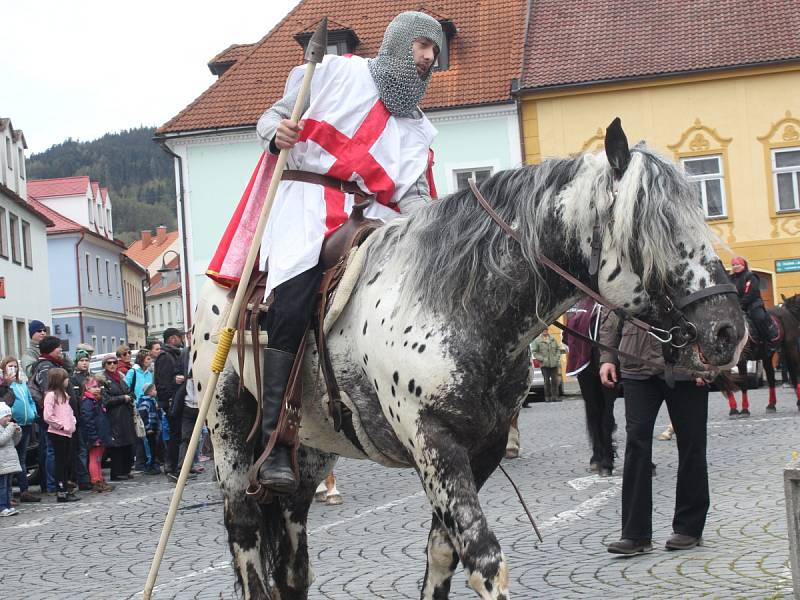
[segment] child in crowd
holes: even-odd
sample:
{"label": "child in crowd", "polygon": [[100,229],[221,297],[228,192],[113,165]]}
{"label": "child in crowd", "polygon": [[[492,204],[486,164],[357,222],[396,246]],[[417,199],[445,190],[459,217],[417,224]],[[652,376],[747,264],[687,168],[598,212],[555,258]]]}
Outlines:
{"label": "child in crowd", "polygon": [[145,426],[146,433],[146,437],[143,441],[146,458],[145,472],[150,475],[156,475],[161,473],[160,463],[158,463],[160,438],[161,434],[160,427],[161,419],[159,414],[160,412],[157,402],[157,397],[156,386],[151,383],[144,388],[143,393],[137,401],[137,409],[142,420]]}
{"label": "child in crowd", "polygon": [[69,401],[68,391],[70,384],[69,376],[66,370],[59,368],[51,368],[47,374],[47,391],[44,397],[44,406],[43,417],[48,426],[47,434],[54,451],[55,465],[55,477],[57,485],[57,502],[71,502],[81,500],[67,489],[67,483],[69,464],[71,439],[76,427],[76,419]]}
{"label": "child in crowd", "polygon": [[18,514],[17,510],[11,505],[12,487],[12,474],[21,471],[20,464],[15,447],[22,435],[20,427],[11,421],[11,409],[5,402],[0,402],[0,518]]}
{"label": "child in crowd", "polygon": [[81,413],[84,426],[82,431],[85,437],[85,443],[88,450],[88,468],[93,491],[99,493],[112,491],[114,487],[106,482],[103,477],[101,463],[104,452],[111,441],[111,428],[106,416],[105,410],[102,405],[102,396],[99,384],[95,378],[91,376],[84,381],[84,393],[81,402]]}

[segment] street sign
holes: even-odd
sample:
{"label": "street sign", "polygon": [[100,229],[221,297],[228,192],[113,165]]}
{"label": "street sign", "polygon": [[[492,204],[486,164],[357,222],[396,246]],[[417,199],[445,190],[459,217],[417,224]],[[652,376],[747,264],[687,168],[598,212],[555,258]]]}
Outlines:
{"label": "street sign", "polygon": [[800,270],[800,258],[794,258],[790,259],[783,259],[775,261],[775,269],[776,273],[796,272]]}

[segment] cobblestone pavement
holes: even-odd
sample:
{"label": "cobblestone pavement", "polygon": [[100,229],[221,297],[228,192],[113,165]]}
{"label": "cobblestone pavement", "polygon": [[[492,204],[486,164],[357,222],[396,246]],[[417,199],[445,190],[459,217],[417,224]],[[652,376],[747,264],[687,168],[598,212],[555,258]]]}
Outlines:
{"label": "cobblestone pavement", "polygon": [[[752,418],[729,421],[727,403],[720,393],[710,395],[709,454],[712,501],[703,547],[688,552],[665,552],[662,544],[670,532],[677,458],[675,443],[654,441],[654,461],[658,465],[654,483],[654,553],[629,559],[611,557],[604,546],[619,537],[621,477],[601,479],[587,472],[588,455],[582,402],[574,398],[558,404],[535,404],[521,413],[523,447],[520,459],[504,463],[521,488],[546,540],[538,544],[509,483],[498,472],[481,492],[482,505],[510,563],[512,597],[528,599],[615,598],[699,598],[772,599],[792,597],[781,470],[799,444],[800,415],[790,390],[780,389],[777,415],[765,415],[766,394],[762,389],[752,394]],[[140,476],[106,495],[83,494],[82,502],[57,506],[51,496],[40,505],[22,504],[22,515],[2,520],[0,597],[11,599],[139,599],[172,490],[165,478]],[[414,472],[384,469],[374,464],[342,460],[336,470],[345,501],[341,506],[314,505],[310,518],[312,562],[317,576],[309,597],[314,599],[418,598],[430,512]],[[159,577],[154,598],[205,599],[236,598],[222,517],[220,495],[208,474],[188,486]],[[474,598],[459,570],[453,584],[452,598]],[[624,407],[621,400],[616,404],[620,448],[624,448]],[[655,434],[668,422],[663,408]]]}

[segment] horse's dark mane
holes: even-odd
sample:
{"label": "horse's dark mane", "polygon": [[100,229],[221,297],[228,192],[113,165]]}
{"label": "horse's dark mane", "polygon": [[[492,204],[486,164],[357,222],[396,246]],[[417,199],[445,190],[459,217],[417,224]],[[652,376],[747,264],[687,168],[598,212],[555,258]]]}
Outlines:
{"label": "horse's dark mane", "polygon": [[[612,172],[604,154],[588,154],[566,159],[548,159],[539,164],[499,172],[480,184],[481,191],[497,213],[519,233],[524,264],[513,264],[511,246],[517,244],[485,212],[469,189],[461,190],[430,204],[407,219],[401,219],[381,229],[370,255],[390,255],[404,265],[406,298],[452,314],[473,309],[478,295],[496,311],[503,311],[516,295],[515,290],[541,280],[542,274],[537,259],[538,254],[552,254],[564,248],[550,248],[555,243],[575,244],[581,249],[594,222],[594,207],[609,220],[609,236],[623,261],[629,260],[635,247],[644,277],[664,281],[679,252],[676,230],[696,241],[714,240],[705,224],[692,188],[673,164],[637,145],[616,199],[611,198]],[[564,224],[561,237],[553,236],[552,227],[559,220]],[[537,310],[544,292],[543,286],[535,285]],[[374,251],[383,247],[387,252]]]}

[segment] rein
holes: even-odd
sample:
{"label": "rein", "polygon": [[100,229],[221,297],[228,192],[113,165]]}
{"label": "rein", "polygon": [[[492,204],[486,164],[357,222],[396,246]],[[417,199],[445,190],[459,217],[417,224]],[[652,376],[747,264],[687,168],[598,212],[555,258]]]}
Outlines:
{"label": "rein", "polygon": [[[539,261],[562,278],[604,307],[613,312],[622,320],[631,324],[655,338],[664,345],[669,345],[673,349],[683,348],[697,339],[697,327],[683,314],[682,309],[699,300],[716,294],[738,294],[734,284],[717,284],[692,293],[673,303],[670,299],[666,297],[667,303],[666,312],[672,318],[672,322],[677,324],[668,329],[663,329],[647,323],[635,317],[580,281],[544,255],[538,254]],[[493,208],[479,190],[474,179],[469,179],[469,185],[481,206],[498,225],[514,240],[521,244],[519,235]],[[601,238],[601,227],[598,213],[593,229],[592,244],[592,255],[590,261],[590,272],[596,274],[599,270],[599,260],[602,247]],[[586,337],[560,324],[555,325],[561,329],[579,337]],[[618,355],[625,356],[618,351],[607,347],[605,349],[614,351]],[[638,362],[642,362],[642,358],[626,356],[629,358],[636,358]],[[596,346],[600,343],[586,338]]]}

